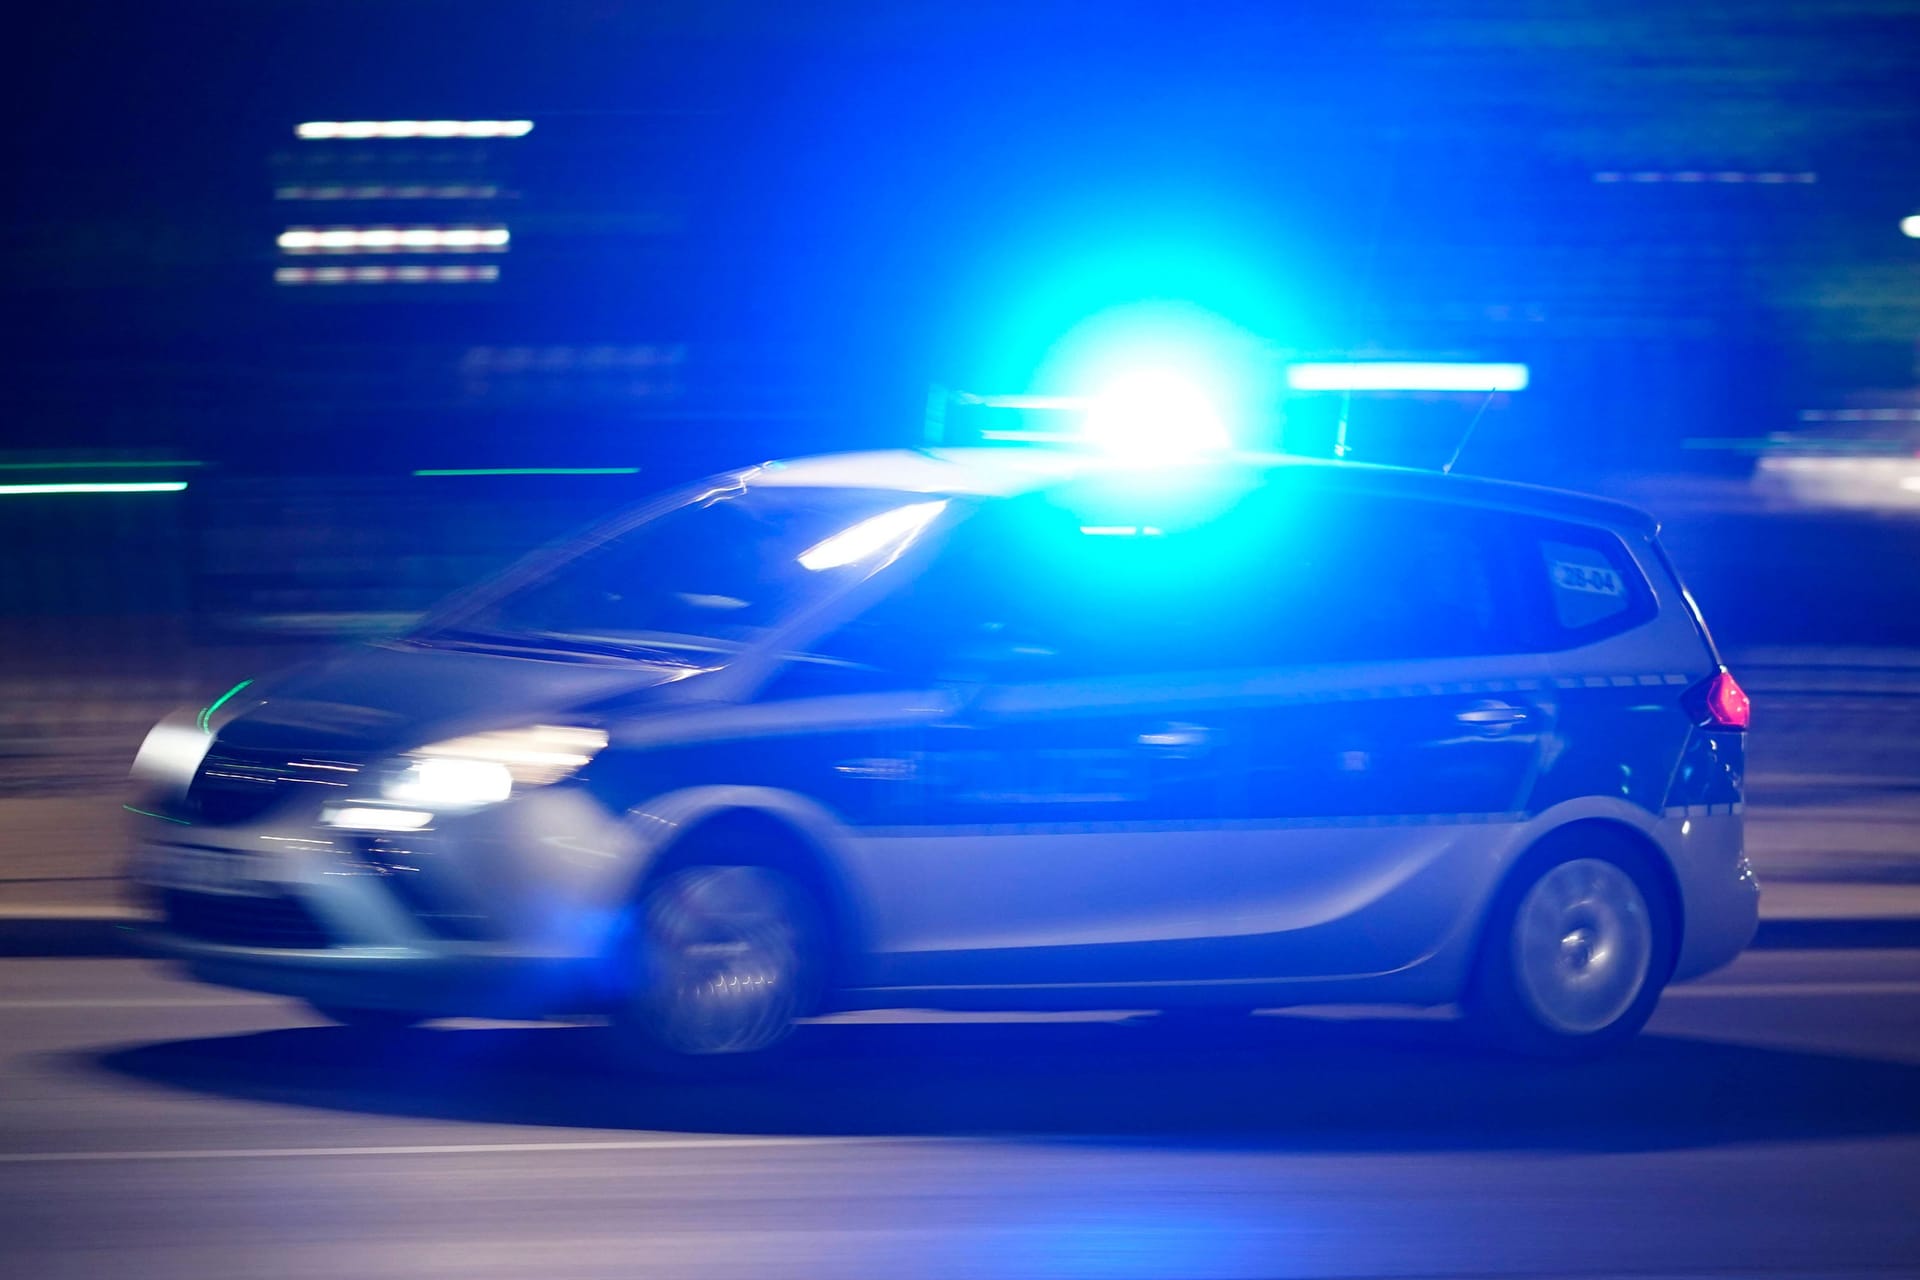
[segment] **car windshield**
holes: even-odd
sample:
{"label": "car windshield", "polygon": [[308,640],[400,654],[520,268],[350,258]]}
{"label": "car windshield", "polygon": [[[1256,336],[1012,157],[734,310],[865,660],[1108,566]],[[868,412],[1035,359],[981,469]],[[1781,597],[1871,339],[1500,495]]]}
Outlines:
{"label": "car windshield", "polygon": [[587,546],[534,581],[498,595],[416,638],[420,642],[517,650],[560,650],[592,655],[672,658],[744,644],[870,572],[896,554],[946,507],[945,501],[923,495],[871,489],[741,487],[713,492]]}

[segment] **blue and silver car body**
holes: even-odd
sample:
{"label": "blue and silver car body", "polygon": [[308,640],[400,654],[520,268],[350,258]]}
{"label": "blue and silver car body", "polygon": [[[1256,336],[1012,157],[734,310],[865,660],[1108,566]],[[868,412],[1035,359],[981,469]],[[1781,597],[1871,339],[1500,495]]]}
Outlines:
{"label": "blue and silver car body", "polygon": [[[899,1006],[1002,1009],[1264,1007],[1333,1002],[1484,1006],[1534,1047],[1602,1042],[1637,1029],[1664,984],[1727,964],[1754,934],[1759,893],[1742,847],[1745,704],[1642,512],[1596,498],[1433,473],[1252,456],[1152,471],[1064,451],[931,450],[834,456],[755,468],[666,496],[453,602],[410,635],[248,686],[211,714],[164,722],[141,752],[134,877],[159,913],[156,944],[205,981],[298,997],[349,1016],[631,1014],[676,979],[707,992],[786,987],[787,999],[750,1011],[761,1024],[824,1010]],[[690,1053],[758,1048],[775,1036],[734,1023],[725,1035],[665,1037]],[[742,866],[781,886],[781,911],[757,883],[713,877]],[[661,952],[700,911],[713,917],[682,954]]]}

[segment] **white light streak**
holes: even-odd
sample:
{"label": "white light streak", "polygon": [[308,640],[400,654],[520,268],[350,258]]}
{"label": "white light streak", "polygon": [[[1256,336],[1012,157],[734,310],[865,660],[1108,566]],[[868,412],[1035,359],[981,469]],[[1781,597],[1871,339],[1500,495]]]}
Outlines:
{"label": "white light streak", "polygon": [[0,484],[0,495],[63,494],[131,493],[180,492],[189,487],[186,481],[167,481],[163,482],[64,482],[33,484]]}
{"label": "white light streak", "polygon": [[1286,379],[1290,388],[1303,391],[1369,391],[1506,392],[1522,390],[1528,385],[1528,370],[1525,364],[1493,364],[1436,362],[1357,362],[1349,363],[1306,363],[1289,366]]}
{"label": "white light streak", "polygon": [[531,120],[391,120],[387,121],[314,121],[299,123],[295,128],[296,135],[304,140],[399,138],[470,138],[523,137],[534,128]]}
{"label": "white light streak", "polygon": [[505,225],[456,227],[424,226],[318,227],[290,227],[277,237],[278,247],[290,253],[505,252],[512,236]]}

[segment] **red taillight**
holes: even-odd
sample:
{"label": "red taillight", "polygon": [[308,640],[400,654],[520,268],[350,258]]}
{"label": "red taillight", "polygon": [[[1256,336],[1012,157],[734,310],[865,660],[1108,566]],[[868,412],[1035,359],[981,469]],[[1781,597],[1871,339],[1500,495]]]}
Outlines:
{"label": "red taillight", "polygon": [[1713,726],[1733,729],[1748,729],[1750,721],[1750,699],[1731,674],[1723,670],[1711,678],[1706,688],[1705,707]]}

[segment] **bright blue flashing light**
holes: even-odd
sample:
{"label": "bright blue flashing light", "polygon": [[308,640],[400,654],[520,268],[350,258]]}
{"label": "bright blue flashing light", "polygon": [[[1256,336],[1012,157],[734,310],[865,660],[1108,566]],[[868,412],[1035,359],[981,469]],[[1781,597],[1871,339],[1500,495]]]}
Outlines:
{"label": "bright blue flashing light", "polygon": [[1372,361],[1294,364],[1287,368],[1287,386],[1298,391],[1422,391],[1445,392],[1511,392],[1525,389],[1530,377],[1527,365],[1513,363],[1397,362]]}
{"label": "bright blue flashing light", "polygon": [[1232,440],[1211,396],[1197,384],[1172,371],[1149,369],[1121,375],[1091,401],[1081,431],[1086,442],[1106,452],[1133,457],[1165,458],[1188,456],[1231,448]]}

